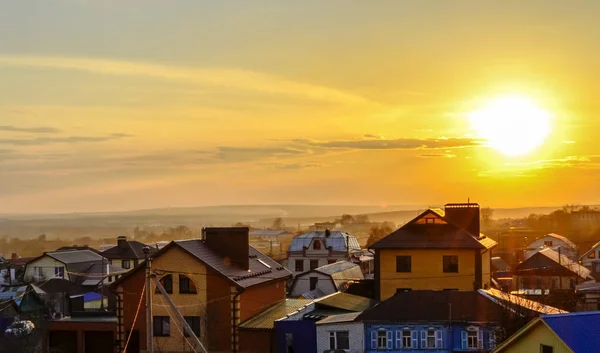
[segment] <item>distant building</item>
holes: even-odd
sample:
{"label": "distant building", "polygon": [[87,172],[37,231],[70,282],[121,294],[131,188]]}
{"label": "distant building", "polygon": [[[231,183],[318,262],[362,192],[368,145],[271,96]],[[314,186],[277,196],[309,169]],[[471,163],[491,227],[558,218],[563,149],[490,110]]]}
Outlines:
{"label": "distant building", "polygon": [[[127,237],[123,236],[119,236],[117,239],[117,245],[105,250],[100,254],[108,259],[111,265],[127,270],[135,268],[136,266],[144,261],[145,257],[143,250],[147,245],[134,240],[127,240]],[[156,247],[149,247],[150,255],[154,254],[157,250]]]}
{"label": "distant building", "polygon": [[369,247],[375,251],[375,266],[374,274],[376,299],[385,300],[400,292],[415,290],[456,290],[467,291],[491,287],[491,265],[492,249],[497,245],[495,241],[480,233],[479,218],[479,204],[447,204],[445,210],[431,209],[427,210],[405,225]]}
{"label": "distant building", "polygon": [[527,250],[525,252],[525,259],[526,259],[533,255],[540,249],[545,247],[550,248],[566,256],[570,259],[574,261],[578,261],[577,249],[576,245],[566,237],[553,233],[538,238],[527,246]]}
{"label": "distant building", "polygon": [[291,243],[288,250],[288,269],[295,275],[310,271],[322,266],[344,260],[351,261],[353,254],[362,254],[360,246],[356,237],[340,231],[333,231],[325,230],[305,233],[294,238]]}
{"label": "distant building", "polygon": [[595,244],[580,257],[579,260],[582,265],[591,270],[595,263],[599,267],[593,272],[600,272],[600,242]]}
{"label": "distant building", "polygon": [[531,322],[526,326],[499,346],[493,353],[516,353],[529,352],[552,353],[594,353],[599,351],[600,343],[600,335],[598,335],[598,327],[600,327],[600,312],[597,311],[593,312],[586,312],[551,315],[543,315],[539,318]]}
{"label": "distant building", "polygon": [[[360,266],[347,261],[342,261],[322,266],[308,272],[297,275],[294,279],[290,292],[290,297],[305,297],[304,293],[318,291],[320,296],[324,296],[345,290],[345,285],[351,280],[359,280],[364,278]],[[314,299],[319,297],[310,295]]]}
{"label": "distant building", "polygon": [[293,237],[293,233],[286,230],[264,229],[258,229],[250,232],[250,240],[257,240],[277,242],[284,240],[289,239]]}
{"label": "distant building", "polygon": [[338,230],[341,228],[342,224],[337,221],[333,221],[335,222],[318,222],[313,225],[315,231],[323,231],[328,229],[333,231],[334,230]]}

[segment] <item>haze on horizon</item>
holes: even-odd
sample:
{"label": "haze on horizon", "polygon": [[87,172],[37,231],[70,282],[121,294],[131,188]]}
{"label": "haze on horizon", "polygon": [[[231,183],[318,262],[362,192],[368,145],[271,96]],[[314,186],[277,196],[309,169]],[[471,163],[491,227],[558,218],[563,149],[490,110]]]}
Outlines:
{"label": "haze on horizon", "polygon": [[[268,1],[50,0],[0,0],[0,213],[87,212],[186,206],[249,204],[422,205],[471,200],[495,207],[510,207],[600,203],[600,149],[596,140],[600,125],[597,89],[600,78],[600,33],[597,29],[600,1],[432,1]],[[495,99],[516,96],[551,115],[551,126],[535,145],[525,141],[540,131],[541,124],[523,125],[501,136],[504,146],[496,146],[483,132],[499,130],[491,123],[478,130],[471,117]],[[514,150],[512,140],[524,148]]]}

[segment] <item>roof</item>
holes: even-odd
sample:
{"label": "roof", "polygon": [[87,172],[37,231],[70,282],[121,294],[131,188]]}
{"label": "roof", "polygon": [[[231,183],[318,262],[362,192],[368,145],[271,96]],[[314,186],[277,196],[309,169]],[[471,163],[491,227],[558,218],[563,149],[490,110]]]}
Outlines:
{"label": "roof", "polygon": [[600,241],[596,243],[588,250],[579,258],[580,260],[584,259],[593,251],[599,246],[600,246]]}
{"label": "roof", "polygon": [[38,258],[40,257],[23,257],[25,258],[21,258],[13,259],[9,260],[9,264],[12,266],[24,266],[29,262]]}
{"label": "roof", "polygon": [[58,319],[50,320],[48,321],[55,322],[71,322],[94,323],[117,323],[118,321],[116,316],[86,316],[84,317],[66,317]]}
{"label": "roof", "polygon": [[574,249],[576,249],[577,248],[575,244],[572,241],[565,237],[561,235],[555,233],[552,233],[548,234],[538,238],[536,238],[534,242],[544,238],[549,237],[559,240],[563,242],[570,247]]}
{"label": "roof", "polygon": [[500,257],[492,257],[491,260],[492,267],[498,271],[505,272],[511,271],[511,267]]}
{"label": "roof", "polygon": [[356,313],[351,313],[341,314],[329,316],[326,318],[321,320],[316,323],[318,325],[332,324],[353,322],[362,312],[354,312]]}
{"label": "roof", "polygon": [[331,247],[332,251],[341,252],[346,252],[347,250],[346,242],[348,243],[349,251],[352,252],[360,252],[361,250],[357,238],[347,233],[339,231],[331,231],[329,236],[326,237],[326,231],[313,231],[295,237],[290,244],[288,251],[291,252],[301,252],[304,248],[308,248],[315,237],[325,242],[325,248]]}
{"label": "roof", "polygon": [[500,291],[496,289],[489,289],[485,290],[481,289],[478,292],[499,304],[508,306],[510,308],[514,308],[518,307],[540,314],[557,314],[568,313],[566,311],[547,305],[518,296]]}
{"label": "roof", "polygon": [[334,283],[335,288],[338,290],[342,290],[344,286],[348,281],[350,279],[361,279],[365,278],[359,265],[353,263],[348,261],[340,261],[335,263],[322,266],[315,269],[305,274],[307,275],[314,271],[328,276],[331,278]]}
{"label": "roof", "polygon": [[[573,261],[564,254],[560,254],[552,249],[545,247],[546,248],[537,249],[534,254],[522,263],[517,266],[517,271],[525,271],[531,269],[537,268],[538,264],[536,261],[536,257],[543,256],[556,264],[573,273],[585,279],[592,279],[591,270]],[[540,270],[544,270],[546,268],[539,268]]]}
{"label": "roof", "polygon": [[260,229],[252,231],[248,234],[251,236],[275,236],[283,234],[291,234],[289,231],[285,230],[265,229]]}
{"label": "roof", "polygon": [[264,330],[269,330],[274,328],[274,322],[287,316],[312,303],[312,300],[306,299],[286,299],[278,303],[266,310],[244,322],[239,325],[239,329]]}
{"label": "roof", "polygon": [[[479,249],[489,249],[497,245],[495,241],[481,234],[475,235],[457,225],[441,215],[438,211],[429,209],[402,227],[370,246],[371,249],[392,249],[441,248],[445,249],[454,248]],[[425,218],[433,219],[433,223],[422,222]]]}
{"label": "roof", "polygon": [[[468,322],[501,322],[503,313],[499,306],[485,296],[475,291],[410,291],[408,292],[401,292],[371,308],[365,311],[356,318],[360,321],[381,322],[446,322],[450,320]],[[449,309],[451,303],[451,317]]]}
{"label": "roof", "polygon": [[340,309],[348,311],[363,311],[368,309],[375,305],[378,302],[372,299],[358,296],[341,292],[338,292],[316,300],[315,303],[318,307],[326,306],[331,308]]}
{"label": "roof", "polygon": [[45,255],[49,256],[65,264],[82,263],[87,262],[102,261],[103,257],[100,255],[90,250],[71,250],[67,251],[46,252]]}
{"label": "roof", "polygon": [[[102,255],[108,259],[136,259],[140,260],[145,258],[145,255],[142,249],[147,246],[147,245],[135,240],[130,241],[124,241],[122,246],[117,245],[110,248],[102,252]],[[150,254],[153,254],[158,250],[154,247],[150,247],[149,245]]]}
{"label": "roof", "polygon": [[100,294],[95,292],[87,292],[87,293],[70,296],[70,298],[74,298],[83,297],[83,301],[86,302],[97,301],[102,299],[104,297]]}
{"label": "roof", "polygon": [[331,275],[349,270],[357,267],[360,268],[359,266],[351,262],[347,261],[340,261],[330,264],[324,265],[315,269],[315,271],[326,275]]}
{"label": "roof", "polygon": [[22,297],[27,290],[28,286],[24,285],[25,286],[6,286],[0,287],[0,299],[1,301],[18,298],[18,300]]}
{"label": "roof", "polygon": [[600,347],[600,335],[597,334],[600,332],[600,310],[593,312],[587,312],[553,315],[545,315],[541,316],[542,321],[575,353],[588,353],[598,352],[598,347]]}
{"label": "roof", "polygon": [[306,299],[310,299],[314,300],[315,299],[320,298],[326,295],[321,289],[317,288],[316,289],[304,293],[300,295],[302,298]]}
{"label": "roof", "polygon": [[71,281],[61,278],[51,278],[51,279],[34,284],[32,284],[32,288],[39,294],[56,293],[78,293],[82,291],[82,289]]}

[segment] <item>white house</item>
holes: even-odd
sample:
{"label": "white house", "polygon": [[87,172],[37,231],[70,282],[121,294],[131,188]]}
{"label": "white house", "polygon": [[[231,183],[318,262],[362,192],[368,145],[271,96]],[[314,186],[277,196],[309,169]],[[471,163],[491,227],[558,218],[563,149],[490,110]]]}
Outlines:
{"label": "white house", "polygon": [[[290,292],[290,297],[298,297],[302,296],[308,299],[313,299],[338,292],[344,290],[344,286],[349,280],[358,279],[364,279],[362,271],[359,265],[346,261],[342,261],[331,264],[325,265],[310,271],[297,275],[294,279]],[[316,292],[320,293],[317,295],[304,296],[309,292]]]}
{"label": "white house", "polygon": [[344,260],[348,261],[352,259],[354,254],[360,255],[362,251],[356,237],[340,231],[327,231],[321,231],[309,232],[298,236],[293,239],[288,249],[288,269],[295,275],[310,271],[322,266]]}
{"label": "white house", "polygon": [[343,350],[347,353],[360,353],[364,352],[364,324],[361,322],[353,322],[361,313],[360,312],[346,314],[334,315],[328,317],[316,323],[317,343],[317,352],[335,352],[338,350]]}
{"label": "white house", "polygon": [[574,261],[578,261],[577,250],[577,246],[571,241],[567,238],[563,236],[553,233],[551,233],[537,239],[530,244],[529,244],[525,253],[525,259],[527,259],[539,251],[539,249],[545,247],[550,248],[555,251],[559,252]]}
{"label": "white house", "polygon": [[[598,242],[595,244],[579,258],[581,264],[587,268],[593,271],[593,267],[592,269],[594,263],[600,263],[600,242]],[[595,272],[599,272],[600,268],[600,266]]]}

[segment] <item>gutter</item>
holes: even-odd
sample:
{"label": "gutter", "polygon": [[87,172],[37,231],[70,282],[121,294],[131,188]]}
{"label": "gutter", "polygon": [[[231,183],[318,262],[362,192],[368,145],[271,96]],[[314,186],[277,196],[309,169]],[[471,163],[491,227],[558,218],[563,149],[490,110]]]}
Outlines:
{"label": "gutter", "polygon": [[243,288],[239,288],[232,300],[232,347],[233,345],[232,350],[233,353],[237,353],[238,351],[237,347],[238,345],[238,337],[236,321],[237,320],[236,315],[236,301],[238,298],[243,292]]}

